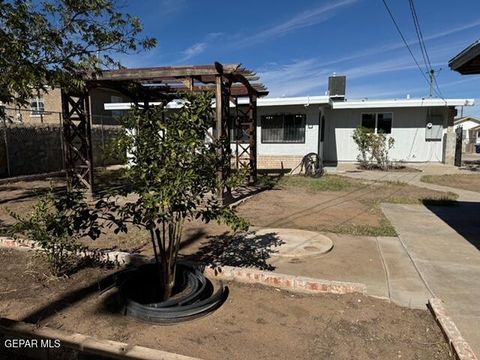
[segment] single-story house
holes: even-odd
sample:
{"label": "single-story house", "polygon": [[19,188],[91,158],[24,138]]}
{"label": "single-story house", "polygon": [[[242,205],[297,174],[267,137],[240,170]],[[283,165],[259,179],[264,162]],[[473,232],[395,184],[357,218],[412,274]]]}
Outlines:
{"label": "single-story house", "polygon": [[[466,117],[462,117],[455,120],[455,129],[461,126],[462,130],[462,140],[465,145],[471,144],[475,144],[480,143],[480,133],[477,131],[480,127],[480,119],[473,117],[468,116]],[[468,151],[469,152],[473,151],[470,148]]]}
{"label": "single-story house", "polygon": [[[382,132],[395,139],[395,144],[390,153],[392,160],[408,162],[443,162],[452,163],[455,149],[455,141],[447,139],[447,133],[454,139],[453,120],[456,113],[455,107],[474,105],[473,99],[440,99],[434,98],[379,100],[351,100],[342,95],[331,96],[313,96],[272,98],[268,97],[257,99],[257,168],[295,168],[305,155],[312,152],[319,154],[325,163],[355,162],[359,153],[357,147],[352,138],[354,130],[361,126],[370,128],[374,132]],[[119,111],[129,109],[133,104],[126,102],[113,102],[104,104],[105,111]],[[231,148],[235,152],[235,144]]]}

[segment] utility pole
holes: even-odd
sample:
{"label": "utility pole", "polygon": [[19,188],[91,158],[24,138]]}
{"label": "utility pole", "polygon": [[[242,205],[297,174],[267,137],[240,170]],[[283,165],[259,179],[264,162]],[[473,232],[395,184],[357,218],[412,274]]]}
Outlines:
{"label": "utility pole", "polygon": [[436,74],[437,74],[442,70],[441,68],[437,71],[436,71],[432,68],[428,73],[430,81],[430,91],[429,96],[430,98],[433,97],[434,88],[436,85]]}

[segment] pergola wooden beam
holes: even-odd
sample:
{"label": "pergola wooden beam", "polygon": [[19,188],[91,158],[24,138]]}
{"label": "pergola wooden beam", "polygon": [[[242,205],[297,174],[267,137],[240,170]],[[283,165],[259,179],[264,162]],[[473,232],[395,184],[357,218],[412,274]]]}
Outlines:
{"label": "pergola wooden beam", "polygon": [[[257,98],[269,94],[267,89],[263,84],[256,82],[260,79],[254,72],[243,67],[239,64],[231,64],[223,65],[217,62],[210,65],[158,67],[150,68],[122,69],[89,74],[85,75],[86,88],[82,94],[75,94],[63,93],[64,130],[66,146],[66,169],[70,179],[79,179],[77,183],[85,186],[88,190],[93,191],[93,167],[91,145],[90,112],[88,98],[90,90],[94,88],[107,88],[119,91],[141,106],[148,106],[149,102],[175,99],[177,92],[188,91],[212,91],[216,100],[215,124],[217,140],[229,140],[229,127],[231,123],[231,113],[230,104],[233,102],[240,121],[234,121],[239,130],[248,132],[248,143],[242,144],[240,140],[236,139],[235,163],[238,168],[244,168],[249,170],[249,182],[256,181],[256,106]],[[79,95],[82,100],[78,110],[72,114],[71,104]],[[237,101],[240,97],[249,99],[246,105],[240,105],[247,108],[243,112]],[[223,169],[219,176],[223,178],[229,169]],[[77,148],[75,144],[81,143],[81,147]],[[223,153],[218,156],[227,156]],[[228,148],[228,156],[231,154]]]}

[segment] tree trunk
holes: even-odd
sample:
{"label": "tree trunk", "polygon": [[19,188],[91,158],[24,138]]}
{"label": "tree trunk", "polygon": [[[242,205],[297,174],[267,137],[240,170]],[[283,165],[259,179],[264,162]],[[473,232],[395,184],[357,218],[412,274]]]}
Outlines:
{"label": "tree trunk", "polygon": [[168,260],[161,263],[162,273],[162,285],[161,283],[163,300],[166,301],[171,297],[172,293],[175,283],[176,263],[170,264]]}

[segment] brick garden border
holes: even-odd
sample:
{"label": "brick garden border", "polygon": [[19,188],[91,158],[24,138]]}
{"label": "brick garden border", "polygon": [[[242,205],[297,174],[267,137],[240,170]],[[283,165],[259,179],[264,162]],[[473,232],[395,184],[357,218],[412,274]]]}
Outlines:
{"label": "brick garden border", "polygon": [[245,268],[225,266],[214,268],[205,268],[204,273],[207,278],[228,281],[233,281],[252,284],[259,284],[299,293],[330,293],[337,294],[358,293],[365,294],[367,285],[359,283],[342,282],[284,274],[269,271],[265,271],[249,268]]}
{"label": "brick garden border", "polygon": [[[287,290],[292,292],[313,294],[318,293],[329,293],[338,294],[357,293],[366,294],[366,285],[360,283],[340,282],[285,274],[248,268],[223,266],[214,268],[210,267],[204,268],[204,275],[209,278],[224,281],[234,281],[242,283],[257,284]],[[470,346],[461,335],[454,322],[448,315],[441,299],[433,298],[428,301],[428,306],[441,329],[456,358],[460,360],[479,360]],[[137,265],[152,261],[148,256],[115,251],[92,253],[107,261],[111,261],[119,265],[126,265],[130,264]],[[30,250],[36,247],[35,241],[27,240],[21,240],[5,237],[0,237],[0,247],[9,248],[25,249]]]}
{"label": "brick garden border", "polygon": [[428,302],[428,306],[441,329],[453,353],[458,360],[478,360],[478,359],[469,344],[465,341],[457,327],[453,321],[448,315],[446,309],[442,300],[438,298],[431,298]]}
{"label": "brick garden border", "polygon": [[[248,268],[224,266],[212,268],[207,266],[204,270],[204,275],[209,278],[218,280],[229,281],[235,281],[243,283],[258,284],[274,287],[294,292],[305,293],[324,293],[343,294],[356,292],[366,294],[366,285],[359,283],[343,282],[291,275]],[[92,251],[86,251],[80,255],[87,256],[95,256],[99,259],[112,262],[118,265],[137,265],[150,262],[150,258],[143,255],[117,251],[96,252]],[[7,237],[0,237],[0,247],[32,250],[38,247],[34,241],[15,239]]]}

